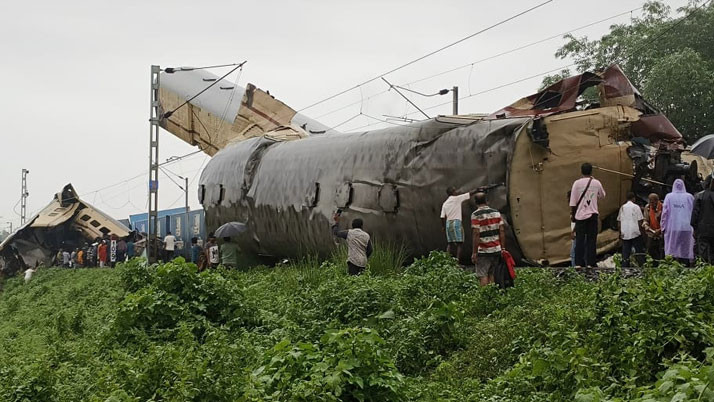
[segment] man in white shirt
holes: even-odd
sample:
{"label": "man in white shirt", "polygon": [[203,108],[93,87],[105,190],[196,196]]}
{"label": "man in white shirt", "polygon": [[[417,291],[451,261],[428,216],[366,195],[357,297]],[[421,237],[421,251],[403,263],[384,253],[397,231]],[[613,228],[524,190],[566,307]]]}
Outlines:
{"label": "man in white shirt", "polygon": [[169,230],[167,234],[164,239],[165,252],[166,256],[166,261],[168,261],[173,260],[174,256],[175,247],[176,239]]}
{"label": "man in white shirt", "polygon": [[455,258],[460,259],[464,235],[463,232],[462,219],[463,215],[462,210],[462,203],[470,199],[476,191],[461,194],[457,194],[455,187],[449,187],[447,190],[448,198],[443,204],[441,209],[442,229],[446,232],[447,242],[447,252],[451,253]]}
{"label": "man in white shirt", "polygon": [[644,244],[642,236],[642,224],[644,219],[641,208],[635,203],[636,197],[632,191],[627,194],[628,201],[619,209],[618,219],[623,246],[622,253],[622,267],[629,267],[633,247],[637,256],[638,263],[642,265],[641,257],[644,252]]}

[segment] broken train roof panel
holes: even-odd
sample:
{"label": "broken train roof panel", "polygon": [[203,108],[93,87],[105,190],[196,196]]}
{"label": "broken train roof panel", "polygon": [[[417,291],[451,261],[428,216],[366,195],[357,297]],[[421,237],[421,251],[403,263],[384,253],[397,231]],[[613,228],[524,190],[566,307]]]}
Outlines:
{"label": "broken train roof panel", "polygon": [[93,238],[111,234],[115,234],[121,237],[128,236],[130,231],[127,227],[110,216],[79,198],[71,184],[67,184],[62,190],[54,196],[48,205],[3,241],[0,245],[0,251],[13,242],[17,236],[22,234],[29,229],[46,229],[53,228],[66,223],[71,220],[74,227],[82,232],[85,236]]}

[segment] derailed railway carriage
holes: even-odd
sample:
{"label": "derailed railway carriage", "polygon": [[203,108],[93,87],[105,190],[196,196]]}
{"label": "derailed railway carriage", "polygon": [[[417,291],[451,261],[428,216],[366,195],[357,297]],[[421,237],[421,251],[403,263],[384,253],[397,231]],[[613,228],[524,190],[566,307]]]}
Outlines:
{"label": "derailed railway carriage", "polygon": [[[633,188],[643,198],[652,191],[663,194],[675,177],[684,177],[692,191],[698,184],[697,164],[682,162],[683,137],[664,116],[648,105],[616,65],[602,71],[567,78],[490,115],[441,116],[417,123],[368,132],[339,133],[301,115],[251,84],[245,89],[228,83],[217,85],[185,108],[162,120],[163,127],[188,142],[202,148],[213,157],[201,175],[198,196],[205,209],[208,231],[228,221],[246,222],[250,230],[238,240],[244,249],[256,254],[289,258],[310,252],[328,253],[336,247],[330,229],[332,215],[340,208],[346,221],[359,216],[378,243],[404,243],[415,256],[446,247],[439,214],[447,187],[452,185],[465,191],[498,183],[505,185],[491,189],[488,200],[506,216],[509,250],[527,263],[557,263],[569,260],[570,226],[566,194],[584,161],[591,162],[608,195],[600,205],[602,228],[597,241],[600,253],[617,247],[618,235],[613,224],[625,194]],[[195,93],[196,82],[216,81],[208,73],[196,71],[189,74],[162,74],[161,100],[164,110],[171,110]],[[589,88],[597,88],[598,100],[586,103],[581,95]],[[473,205],[464,205],[463,218],[467,222]],[[464,255],[470,252],[470,234],[467,229]]]}

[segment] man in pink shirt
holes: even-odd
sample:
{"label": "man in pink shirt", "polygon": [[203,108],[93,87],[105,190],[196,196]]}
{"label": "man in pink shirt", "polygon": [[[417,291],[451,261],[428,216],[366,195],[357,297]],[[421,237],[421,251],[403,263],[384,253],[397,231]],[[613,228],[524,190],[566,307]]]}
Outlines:
{"label": "man in pink shirt", "polygon": [[582,267],[592,267],[596,266],[596,245],[599,221],[598,200],[604,198],[606,194],[599,180],[592,177],[592,172],[593,166],[589,163],[583,163],[581,167],[582,177],[576,180],[572,185],[570,201],[571,213],[571,221],[575,223],[575,265]]}

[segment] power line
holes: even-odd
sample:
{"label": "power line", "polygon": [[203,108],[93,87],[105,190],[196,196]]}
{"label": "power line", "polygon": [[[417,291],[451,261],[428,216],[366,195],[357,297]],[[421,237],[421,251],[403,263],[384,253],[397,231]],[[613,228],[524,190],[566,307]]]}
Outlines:
{"label": "power line", "polygon": [[[141,177],[145,176],[147,172],[145,171],[130,178],[123,180],[111,185],[103,187],[102,188],[85,193],[79,196],[83,197],[91,194],[100,192],[110,188],[112,188],[125,183],[126,182],[134,180]],[[159,166],[163,166],[174,163],[197,154],[204,151],[200,149],[192,152],[166,161],[159,164]]]}
{"label": "power line", "polygon": [[172,110],[165,113],[160,117],[165,119],[168,118],[179,109],[190,102],[194,99],[199,96],[218,83],[226,77],[235,71],[243,66],[248,61],[244,61],[232,69],[227,73],[218,79],[214,81],[209,85],[205,88],[193,96],[188,99],[180,105]]}
{"label": "power line", "polygon": [[182,67],[174,68],[170,67],[163,69],[164,72],[169,73],[188,71],[201,70],[219,68],[225,67],[236,66],[241,63],[231,63],[229,64],[211,65],[207,66],[197,67]]}
{"label": "power line", "polygon": [[[656,41],[666,33],[671,31],[697,12],[713,1],[709,0],[697,6],[687,14],[682,17],[669,27],[663,30],[640,45],[632,50],[623,52],[619,57],[612,59],[609,64],[620,61],[625,56],[632,56]],[[507,87],[513,85],[554,72],[563,70],[577,65],[577,63],[570,63],[570,64],[544,72],[526,77],[507,83],[459,98],[459,101]],[[451,102],[446,102],[424,108],[423,110],[429,110],[453,103]],[[581,85],[585,83],[599,79],[599,77],[591,77],[582,82]],[[378,124],[378,122],[355,128],[352,130],[357,130]],[[555,94],[542,102],[546,102],[560,94]],[[416,114],[419,112],[415,111],[404,115],[407,116]]]}
{"label": "power line", "polygon": [[[642,9],[642,7],[638,7],[633,9],[616,14],[569,30],[556,35],[552,35],[530,43],[513,48],[500,53],[476,60],[467,64],[462,65],[443,71],[406,83],[399,85],[402,86],[411,85],[425,81],[457,71],[469,67],[523,50],[542,43],[597,25]],[[360,100],[322,114],[316,117],[316,119],[338,112],[363,102],[363,100]],[[388,88],[366,98],[367,101],[371,99],[389,92]]]}
{"label": "power line", "polygon": [[442,47],[401,65],[366,81],[335,94],[328,97],[303,108],[297,111],[300,112],[309,109],[315,106],[335,98],[343,94],[358,88],[366,84],[374,81],[399,70],[422,60],[476,36],[490,30],[514,19],[541,7],[553,1],[554,0],[547,0],[539,4],[496,23]]}

